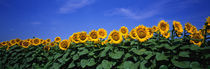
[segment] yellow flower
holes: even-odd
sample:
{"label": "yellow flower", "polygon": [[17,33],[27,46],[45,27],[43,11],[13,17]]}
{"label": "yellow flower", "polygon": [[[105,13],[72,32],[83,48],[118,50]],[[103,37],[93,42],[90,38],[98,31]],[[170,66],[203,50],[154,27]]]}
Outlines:
{"label": "yellow flower", "polygon": [[73,34],[70,38],[71,41],[75,43],[79,43],[79,33],[73,33]]}
{"label": "yellow flower", "polygon": [[45,40],[49,43],[51,42],[51,39],[49,39]]}
{"label": "yellow flower", "polygon": [[15,39],[17,44],[22,40],[18,38]]}
{"label": "yellow flower", "polygon": [[41,40],[41,44],[42,43],[45,41],[43,39],[39,39]]}
{"label": "yellow flower", "polygon": [[47,45],[48,43],[48,41],[47,40],[43,40],[42,45]]}
{"label": "yellow flower", "polygon": [[208,24],[206,25],[210,26],[210,17],[208,17],[207,20]]}
{"label": "yellow flower", "polygon": [[24,40],[22,43],[22,47],[25,48],[27,48],[32,44],[28,41]]}
{"label": "yellow flower", "polygon": [[118,31],[114,30],[109,34],[110,40],[111,38],[111,43],[117,44],[121,43],[123,39],[122,36],[122,34]]}
{"label": "yellow flower", "polygon": [[192,26],[190,32],[192,34],[197,32],[197,28],[194,26]]}
{"label": "yellow flower", "polygon": [[129,32],[127,27],[123,26],[122,26],[119,31],[120,31],[120,33],[124,36],[128,35],[128,31]]}
{"label": "yellow flower", "polygon": [[89,32],[89,37],[90,41],[98,42],[97,41],[99,40],[99,36],[98,31],[92,30],[93,31]]}
{"label": "yellow flower", "polygon": [[56,42],[60,42],[61,40],[61,38],[60,37],[56,37],[54,41]]}
{"label": "yellow flower", "polygon": [[170,37],[170,33],[168,32],[164,32],[166,33],[160,33],[164,36],[162,37],[169,38]]}
{"label": "yellow flower", "polygon": [[48,44],[46,47],[45,45],[43,49],[49,51],[50,50],[50,46]]}
{"label": "yellow flower", "polygon": [[50,45],[52,47],[53,47],[57,44],[55,42],[51,42]]}
{"label": "yellow flower", "polygon": [[153,33],[154,33],[152,28],[147,28],[149,31],[149,37],[147,38],[149,38],[153,37]]}
{"label": "yellow flower", "polygon": [[10,41],[12,47],[14,45],[17,44],[15,39],[11,40]]}
{"label": "yellow flower", "polygon": [[158,25],[158,28],[161,33],[164,33],[169,31],[169,24],[163,20],[161,20]]}
{"label": "yellow flower", "polygon": [[78,34],[79,36],[79,42],[81,43],[85,43],[88,39],[89,38],[88,34],[84,31],[83,31]]}
{"label": "yellow flower", "polygon": [[145,26],[141,25],[140,24],[137,28],[136,26],[136,31],[137,37],[136,37],[138,41],[139,39],[139,42],[143,42],[147,40],[149,36],[149,31]]}
{"label": "yellow flower", "polygon": [[158,28],[155,26],[152,27],[153,32],[157,32]]}
{"label": "yellow flower", "polygon": [[181,35],[183,31],[182,24],[181,26],[180,22],[176,21],[173,21],[173,26],[175,31],[179,38],[180,36],[181,38]]}
{"label": "yellow flower", "polygon": [[107,31],[105,29],[101,28],[99,29],[98,30],[99,38],[102,38],[103,39],[107,37]]}
{"label": "yellow flower", "polygon": [[18,45],[21,46],[22,46],[23,41],[22,39],[19,43],[18,41]]}
{"label": "yellow flower", "polygon": [[5,50],[9,50],[10,47],[13,46],[10,41],[7,41],[7,49]]}
{"label": "yellow flower", "polygon": [[199,39],[203,39],[204,38],[201,32],[202,31],[196,31],[196,32],[190,35],[191,39],[197,39],[195,40],[190,40],[190,42],[194,44],[199,46],[200,47],[202,43],[202,41],[198,41]]}
{"label": "yellow flower", "polygon": [[3,41],[5,42],[1,42],[1,45],[6,46],[7,44],[7,42]]}
{"label": "yellow flower", "polygon": [[38,38],[34,38],[36,39],[32,39],[32,45],[37,46],[41,44],[41,40]]}
{"label": "yellow flower", "polygon": [[134,28],[129,32],[129,35],[132,39],[136,39],[137,34],[136,33],[136,29]]}
{"label": "yellow flower", "polygon": [[59,48],[62,50],[67,50],[69,48],[70,44],[70,42],[69,41],[65,39],[66,40],[61,41],[59,44]]}
{"label": "yellow flower", "polygon": [[192,28],[193,24],[192,26],[188,21],[185,25],[185,30],[189,33],[191,33]]}

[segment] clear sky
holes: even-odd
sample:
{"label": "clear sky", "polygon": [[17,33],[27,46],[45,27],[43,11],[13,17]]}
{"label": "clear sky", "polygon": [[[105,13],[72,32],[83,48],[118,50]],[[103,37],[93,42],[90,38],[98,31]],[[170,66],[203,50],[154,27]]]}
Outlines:
{"label": "clear sky", "polygon": [[122,26],[126,26],[130,30],[135,27],[139,25],[144,25],[148,27],[152,27],[153,25],[157,25],[160,20],[165,20],[172,26],[172,20],[180,21],[183,26],[186,22],[190,22],[198,28],[202,28],[203,23],[205,22],[207,17],[210,16],[210,0],[0,0],[0,41],[4,41],[17,38],[25,39],[35,37],[46,39],[48,38],[53,39],[57,36],[59,36],[63,39],[66,39],[75,32],[86,31],[88,32],[94,29],[104,28],[109,32],[114,29],[118,30]]}

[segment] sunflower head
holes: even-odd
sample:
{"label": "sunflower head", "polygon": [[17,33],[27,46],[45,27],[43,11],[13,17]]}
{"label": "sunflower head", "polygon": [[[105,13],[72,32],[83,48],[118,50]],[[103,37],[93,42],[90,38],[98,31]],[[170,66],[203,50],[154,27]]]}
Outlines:
{"label": "sunflower head", "polygon": [[79,43],[79,32],[75,33],[72,33],[74,34],[70,37],[69,38],[72,42],[77,43]]}
{"label": "sunflower head", "polygon": [[50,50],[50,46],[48,45],[47,45],[43,47],[44,50],[49,51]]}
{"label": "sunflower head", "polygon": [[129,32],[129,35],[132,39],[136,39],[137,34],[136,33],[136,29],[134,28]]}
{"label": "sunflower head", "polygon": [[70,42],[69,41],[65,39],[66,40],[61,41],[59,44],[59,48],[62,50],[67,50],[69,48],[70,44]]}
{"label": "sunflower head", "polygon": [[191,27],[194,25],[191,25],[188,21],[185,25],[185,30],[189,33],[191,33]]}
{"label": "sunflower head", "polygon": [[122,35],[119,31],[113,30],[109,35],[109,36],[111,43],[117,44],[121,43],[123,39],[122,36]]}
{"label": "sunflower head", "polygon": [[197,28],[194,26],[192,26],[190,32],[192,34],[197,32]]}
{"label": "sunflower head", "polygon": [[128,31],[129,32],[127,27],[123,26],[122,26],[119,31],[120,31],[120,33],[124,36],[128,35]]}
{"label": "sunflower head", "polygon": [[163,37],[168,38],[170,37],[170,32],[164,32],[166,33],[161,33]]}
{"label": "sunflower head", "polygon": [[107,37],[107,31],[105,29],[101,28],[99,29],[98,30],[99,38],[102,38],[103,39]]}
{"label": "sunflower head", "polygon": [[42,45],[47,45],[48,43],[48,41],[44,40],[43,39]]}
{"label": "sunflower head", "polygon": [[90,33],[89,31],[89,37],[90,41],[98,42],[97,41],[99,40],[99,36],[98,31],[94,30],[93,29]]}
{"label": "sunflower head", "polygon": [[148,29],[146,29],[148,28],[142,25],[138,25],[140,26],[136,27],[136,31],[137,37],[136,37],[138,41],[139,39],[139,42],[143,42],[147,40],[149,36],[149,34],[150,34]]}
{"label": "sunflower head", "polygon": [[6,46],[7,44],[7,42],[5,41],[0,43],[2,44],[0,45]]}
{"label": "sunflower head", "polygon": [[190,35],[191,39],[197,39],[195,40],[190,40],[190,42],[194,44],[199,46],[200,47],[202,43],[203,42],[198,40],[201,39],[203,39],[204,38],[201,31],[195,31],[197,32],[193,33]]}
{"label": "sunflower head", "polygon": [[52,47],[53,47],[57,44],[55,42],[51,42],[50,45]]}
{"label": "sunflower head", "polygon": [[46,40],[49,44],[51,41],[51,39],[46,39]]}
{"label": "sunflower head", "polygon": [[24,48],[28,48],[31,44],[29,41],[25,40],[22,42],[22,47]]}
{"label": "sunflower head", "polygon": [[161,20],[158,25],[158,28],[160,32],[164,33],[169,31],[169,24],[163,20]]}
{"label": "sunflower head", "polygon": [[209,24],[206,25],[210,26],[210,15],[207,19],[207,23]]}
{"label": "sunflower head", "polygon": [[18,46],[22,46],[23,40],[22,40],[16,44],[18,44]]}
{"label": "sunflower head", "polygon": [[155,26],[152,27],[153,32],[157,32],[158,28]]}
{"label": "sunflower head", "polygon": [[81,43],[85,43],[88,39],[89,38],[88,34],[84,31],[83,31],[78,34],[79,36],[79,42]]}
{"label": "sunflower head", "polygon": [[56,37],[54,41],[56,42],[60,42],[61,41],[61,37]]}
{"label": "sunflower head", "polygon": [[16,45],[17,44],[15,39],[11,40],[10,41],[11,46]]}
{"label": "sunflower head", "polygon": [[149,37],[148,38],[154,37],[153,36],[153,34],[154,32],[152,28],[147,28],[149,32]]}
{"label": "sunflower head", "polygon": [[18,38],[15,39],[17,44],[22,40]]}
{"label": "sunflower head", "polygon": [[181,23],[176,21],[173,21],[173,25],[174,29],[175,30],[177,35],[179,36],[177,37],[180,37],[182,32],[183,32],[183,29]]}
{"label": "sunflower head", "polygon": [[36,39],[32,39],[32,45],[37,46],[41,44],[41,40],[38,38],[34,38]]}

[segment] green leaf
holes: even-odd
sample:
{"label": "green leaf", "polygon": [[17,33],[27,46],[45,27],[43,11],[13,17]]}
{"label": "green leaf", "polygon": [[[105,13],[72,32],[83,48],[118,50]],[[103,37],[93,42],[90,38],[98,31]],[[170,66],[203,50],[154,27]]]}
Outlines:
{"label": "green leaf", "polygon": [[167,69],[169,68],[165,65],[162,65],[158,68],[161,69]]}
{"label": "green leaf", "polygon": [[109,51],[107,50],[110,50],[105,48],[99,55],[101,57],[105,57],[107,52]]}
{"label": "green leaf", "polygon": [[179,55],[179,56],[184,57],[190,57],[189,54],[189,52],[182,51],[184,52],[180,52]]}
{"label": "green leaf", "polygon": [[140,63],[140,69],[149,69],[145,67],[145,65],[147,62],[148,61],[144,60]]}
{"label": "green leaf", "polygon": [[49,69],[59,69],[61,65],[57,63],[53,63],[52,67]]}
{"label": "green leaf", "polygon": [[77,54],[76,53],[73,57],[73,60],[78,60],[79,59],[79,55]]}
{"label": "green leaf", "polygon": [[133,50],[131,51],[138,55],[143,55],[146,50],[147,49],[134,50],[136,49]]}
{"label": "green leaf", "polygon": [[150,54],[145,57],[146,60],[150,59],[153,55],[154,54]]}
{"label": "green leaf", "polygon": [[80,52],[79,53],[80,57],[82,55],[88,54],[90,52],[86,49],[84,49]]}
{"label": "green leaf", "polygon": [[76,66],[74,63],[74,61],[73,61],[69,64],[68,68],[72,68]]}
{"label": "green leaf", "polygon": [[133,55],[130,55],[132,54],[127,53],[126,52],[124,59],[125,60]]}
{"label": "green leaf", "polygon": [[82,59],[80,63],[82,68],[85,68],[88,62],[88,60]]}
{"label": "green leaf", "polygon": [[190,62],[188,61],[175,61],[173,58],[171,61],[173,64],[174,65],[177,67],[182,68],[189,68],[190,66]]}
{"label": "green leaf", "polygon": [[124,51],[118,51],[116,52],[111,52],[109,53],[109,57],[113,58],[114,59],[120,59],[124,53]]}
{"label": "green leaf", "polygon": [[104,69],[110,69],[114,64],[115,66],[116,62],[111,62],[107,60],[103,60],[101,64]]}
{"label": "green leaf", "polygon": [[168,61],[168,57],[166,56],[162,53],[163,54],[159,53],[156,53],[156,60],[159,61],[165,60]]}
{"label": "green leaf", "polygon": [[130,61],[126,61],[122,63],[118,68],[123,69],[133,69],[133,67],[134,63]]}
{"label": "green leaf", "polygon": [[92,66],[96,64],[95,60],[92,58],[88,60],[87,66]]}
{"label": "green leaf", "polygon": [[191,68],[194,69],[201,69],[200,64],[201,63],[196,62],[192,62],[190,65]]}

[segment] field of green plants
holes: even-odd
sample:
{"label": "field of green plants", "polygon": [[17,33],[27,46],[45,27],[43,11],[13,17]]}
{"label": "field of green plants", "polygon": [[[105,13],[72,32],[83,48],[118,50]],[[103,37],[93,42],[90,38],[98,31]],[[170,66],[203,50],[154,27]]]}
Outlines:
{"label": "field of green plants", "polygon": [[5,41],[1,42],[0,47],[0,69],[62,69],[112,69],[119,69],[180,69],[210,69],[210,44],[209,40],[210,28],[210,17],[208,17],[206,23],[200,23],[204,25],[203,29],[198,29],[190,23],[186,23],[183,28],[179,21],[174,21],[172,25],[173,29],[169,31],[169,24],[163,20],[159,22],[157,27],[155,26],[151,27],[147,27],[143,25],[140,25],[134,28],[129,32],[126,26],[122,26],[119,30],[115,30],[111,31],[108,36],[106,29],[93,30],[87,34],[85,31],[74,33],[67,39],[61,39],[61,37],[56,37],[54,41],[51,41],[51,39],[46,39],[34,38],[22,40],[18,38],[9,41]]}

